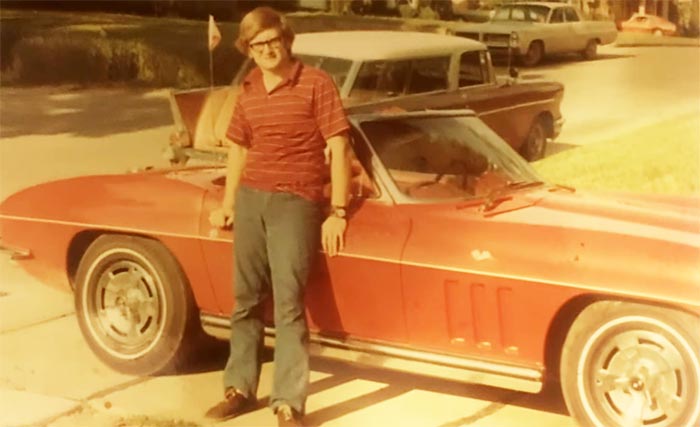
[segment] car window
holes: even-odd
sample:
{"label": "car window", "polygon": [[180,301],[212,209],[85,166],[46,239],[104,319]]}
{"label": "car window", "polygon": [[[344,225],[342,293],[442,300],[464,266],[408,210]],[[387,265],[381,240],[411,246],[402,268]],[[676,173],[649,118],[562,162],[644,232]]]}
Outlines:
{"label": "car window", "polygon": [[549,13],[549,9],[547,6],[531,5],[515,5],[511,6],[503,7],[497,9],[491,21],[517,21],[540,22],[546,22],[546,19]]}
{"label": "car window", "polygon": [[576,13],[574,9],[570,8],[565,8],[565,14],[567,23],[568,22],[578,22],[579,20],[578,14]]}
{"label": "car window", "polygon": [[350,99],[370,100],[396,96],[404,93],[411,66],[410,61],[370,61],[362,64],[349,95]]}
{"label": "car window", "polygon": [[426,58],[413,60],[393,61],[370,61],[362,64],[349,95],[351,99],[366,101],[408,94],[422,93],[439,90],[446,90],[448,86],[448,72],[450,60],[449,56]]}
{"label": "car window", "polygon": [[342,87],[346,79],[352,63],[350,60],[328,57],[308,55],[294,55],[300,60],[307,65],[322,69],[330,75],[338,88]]}
{"label": "car window", "polygon": [[485,71],[485,59],[481,52],[477,51],[472,51],[470,52],[464,52],[460,57],[459,80],[459,87],[463,87],[482,84],[488,81],[488,77]]}
{"label": "car window", "polygon": [[560,9],[555,9],[552,13],[551,20],[550,18],[550,23],[563,23],[564,21],[564,13],[563,9],[559,8]]}
{"label": "car window", "polygon": [[448,73],[450,60],[449,56],[442,57],[419,59],[412,61],[407,90],[406,92],[410,94],[420,93],[441,90],[446,90],[448,87]]}

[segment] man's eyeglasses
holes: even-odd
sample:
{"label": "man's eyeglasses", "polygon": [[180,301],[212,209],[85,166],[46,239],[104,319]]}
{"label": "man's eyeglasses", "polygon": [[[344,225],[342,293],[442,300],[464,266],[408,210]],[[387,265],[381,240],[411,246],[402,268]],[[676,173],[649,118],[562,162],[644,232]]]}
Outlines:
{"label": "man's eyeglasses", "polygon": [[249,48],[256,53],[263,53],[265,46],[267,46],[271,49],[279,49],[282,44],[282,39],[279,35],[277,37],[263,41],[255,42],[249,44]]}

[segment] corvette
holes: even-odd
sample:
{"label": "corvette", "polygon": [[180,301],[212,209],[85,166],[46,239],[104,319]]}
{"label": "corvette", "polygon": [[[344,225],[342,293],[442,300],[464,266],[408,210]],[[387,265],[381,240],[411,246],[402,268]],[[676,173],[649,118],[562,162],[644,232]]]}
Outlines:
{"label": "corvette", "polygon": [[[697,425],[700,420],[700,206],[699,198],[626,194],[593,194],[544,182],[522,158],[470,110],[366,113],[350,110],[353,172],[346,246],[340,255],[332,258],[320,253],[307,289],[307,312],[313,353],[414,373],[535,393],[549,380],[559,381],[570,413],[581,425],[603,427],[639,425],[662,427]],[[231,259],[236,230],[215,229],[208,222],[209,212],[221,203],[226,171],[220,166],[189,166],[116,175],[89,176],[44,183],[9,196],[0,206],[1,244],[25,270],[49,284],[74,292],[78,321],[88,345],[103,361],[118,371],[143,375],[174,369],[196,349],[196,337],[202,332],[227,339],[228,319],[233,307]],[[274,326],[270,320],[266,332],[268,345],[274,343]]]}

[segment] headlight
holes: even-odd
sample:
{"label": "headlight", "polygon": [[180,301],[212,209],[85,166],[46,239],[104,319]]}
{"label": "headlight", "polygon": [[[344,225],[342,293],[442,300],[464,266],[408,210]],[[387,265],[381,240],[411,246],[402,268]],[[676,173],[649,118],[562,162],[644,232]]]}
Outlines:
{"label": "headlight", "polygon": [[511,47],[515,48],[519,46],[519,37],[517,33],[515,32],[511,32],[509,41],[510,47]]}

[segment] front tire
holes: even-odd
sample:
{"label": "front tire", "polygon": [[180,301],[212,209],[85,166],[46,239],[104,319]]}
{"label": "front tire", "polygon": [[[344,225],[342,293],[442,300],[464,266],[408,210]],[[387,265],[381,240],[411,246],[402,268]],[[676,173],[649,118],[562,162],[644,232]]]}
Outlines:
{"label": "front tire", "polygon": [[529,161],[535,161],[543,158],[545,154],[547,144],[548,132],[545,120],[542,116],[536,117],[529,130],[520,152],[523,157],[524,158]]}
{"label": "front tire", "polygon": [[528,67],[532,67],[540,63],[544,56],[544,45],[540,40],[531,42],[525,55],[521,56],[521,62],[524,66]]}
{"label": "front tire", "polygon": [[186,358],[187,352],[193,348],[188,345],[190,340],[195,338],[200,328],[197,317],[197,312],[189,285],[177,261],[159,242],[141,237],[121,235],[102,235],[91,244],[81,261],[77,271],[75,297],[76,311],[81,331],[89,346],[100,359],[115,370],[132,375],[148,375],[170,371],[178,367]]}
{"label": "front tire", "polygon": [[610,427],[638,426],[653,427],[697,426],[700,418],[700,319],[687,313],[653,306],[624,302],[602,301],[593,304],[584,309],[575,321],[565,340],[561,361],[561,374],[562,390],[570,414],[581,426]]}

